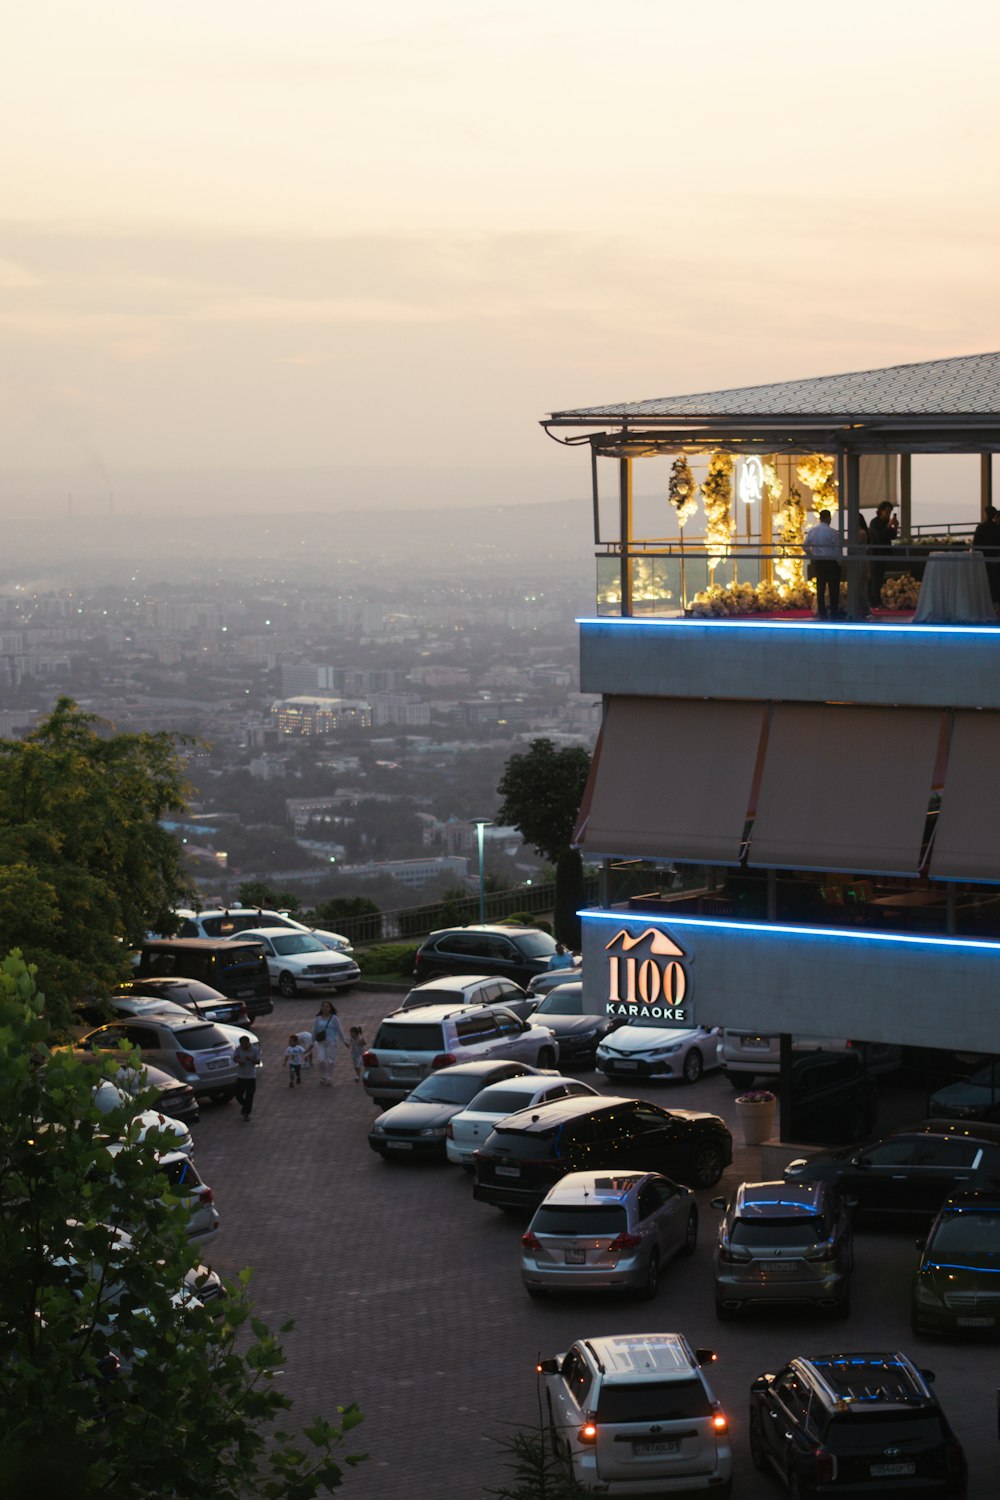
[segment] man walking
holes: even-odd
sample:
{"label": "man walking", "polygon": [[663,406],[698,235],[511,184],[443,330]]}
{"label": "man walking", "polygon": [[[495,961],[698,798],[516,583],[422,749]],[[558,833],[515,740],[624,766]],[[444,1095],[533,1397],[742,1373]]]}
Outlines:
{"label": "man walking", "polygon": [[235,1097],[241,1106],[243,1122],[250,1122],[256,1086],[256,1071],[262,1064],[260,1048],[259,1044],[251,1041],[249,1036],[243,1035],[233,1053],[237,1071],[237,1079],[235,1087]]}
{"label": "man walking", "polygon": [[816,619],[838,619],[842,617],[840,609],[841,545],[840,538],[831,525],[831,512],[826,509],[819,512],[819,520],[806,535],[802,545],[811,565],[811,573],[816,585]]}

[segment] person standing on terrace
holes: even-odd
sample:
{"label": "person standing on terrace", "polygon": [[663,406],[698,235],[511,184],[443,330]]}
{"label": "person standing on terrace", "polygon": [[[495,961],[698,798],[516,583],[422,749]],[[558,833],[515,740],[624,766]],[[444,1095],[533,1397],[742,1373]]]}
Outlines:
{"label": "person standing on terrace", "polygon": [[991,506],[987,508],[985,519],[977,525],[972,542],[973,549],[984,552],[987,568],[991,597],[995,607],[1000,603],[1000,511]]}
{"label": "person standing on terrace", "polygon": [[819,520],[804,537],[803,547],[811,566],[810,571],[816,585],[816,619],[841,619],[840,602],[841,556],[842,552],[840,538],[831,525],[831,512],[825,509],[819,512]]}
{"label": "person standing on terrace", "polygon": [[869,575],[869,603],[872,608],[881,607],[881,592],[888,564],[882,560],[890,556],[892,544],[899,532],[891,501],[882,501],[877,508],[876,514],[869,526],[869,545],[872,558]]}

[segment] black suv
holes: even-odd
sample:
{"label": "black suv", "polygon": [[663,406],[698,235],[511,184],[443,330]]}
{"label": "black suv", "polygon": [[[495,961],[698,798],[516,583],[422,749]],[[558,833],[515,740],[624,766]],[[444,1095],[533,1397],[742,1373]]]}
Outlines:
{"label": "black suv", "polygon": [[918,1370],[902,1353],[835,1353],[795,1359],[776,1373],[764,1373],[750,1386],[749,1437],[752,1462],[762,1472],[776,1472],[792,1495],[800,1497],[910,1493],[947,1500],[964,1500],[966,1489],[965,1455],[929,1386],[934,1374]]}
{"label": "black suv", "polygon": [[886,1136],[863,1145],[816,1153],[788,1164],[783,1175],[790,1181],[826,1181],[836,1183],[842,1195],[855,1199],[858,1212],[876,1215],[934,1215],[949,1196],[972,1190],[1000,1191],[1000,1125],[927,1120],[919,1125],[896,1129]]}
{"label": "black suv", "polygon": [[505,1208],[532,1208],[539,1204],[553,1184],[569,1172],[612,1169],[655,1171],[692,1187],[714,1186],[732,1159],[732,1139],[724,1121],[715,1115],[685,1110],[670,1111],[634,1098],[586,1097],[561,1100],[533,1109],[527,1118],[513,1117],[495,1127],[475,1156],[474,1198]]}
{"label": "black suv", "polygon": [[546,971],[549,959],[556,950],[555,940],[542,930],[511,925],[475,925],[464,927],[442,929],[431,933],[416,953],[414,975],[421,982],[455,974],[496,975],[508,978],[525,987],[536,975]]}
{"label": "black suv", "polygon": [[1000,1195],[972,1192],[945,1201],[925,1241],[916,1242],[922,1253],[911,1291],[911,1323],[914,1334],[938,1334],[995,1337],[1000,1329],[1000,1288],[997,1284],[997,1274],[1000,1269]]}

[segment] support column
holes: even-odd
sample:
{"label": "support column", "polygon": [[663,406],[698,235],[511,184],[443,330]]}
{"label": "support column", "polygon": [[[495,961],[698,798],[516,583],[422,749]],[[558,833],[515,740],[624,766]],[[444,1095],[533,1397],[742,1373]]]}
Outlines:
{"label": "support column", "polygon": [[987,509],[993,505],[992,458],[992,453],[982,453],[980,459],[981,520],[986,520]]}
{"label": "support column", "polygon": [[912,534],[912,491],[911,454],[905,453],[899,455],[899,533],[901,537],[911,538]]}
{"label": "support column", "polygon": [[[860,459],[858,453],[849,451],[844,456],[844,510],[846,514],[846,536],[849,546],[859,548],[860,484]],[[853,620],[863,620],[868,612],[867,600],[863,595],[864,561],[858,556],[848,562],[848,578],[846,612],[847,618]]]}
{"label": "support column", "polygon": [[619,535],[621,550],[620,586],[621,596],[621,616],[631,616],[633,612],[632,599],[632,572],[630,552],[632,539],[633,505],[632,482],[632,458],[622,457],[619,461]]}

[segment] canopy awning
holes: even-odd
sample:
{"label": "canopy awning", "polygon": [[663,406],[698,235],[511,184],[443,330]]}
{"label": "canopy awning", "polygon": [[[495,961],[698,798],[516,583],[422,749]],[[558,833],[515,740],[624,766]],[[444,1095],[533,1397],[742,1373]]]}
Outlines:
{"label": "canopy awning", "polygon": [[937,879],[1000,881],[1000,803],[992,784],[992,773],[1000,764],[1000,713],[956,711],[954,720],[946,774],[930,863],[930,874]]}

